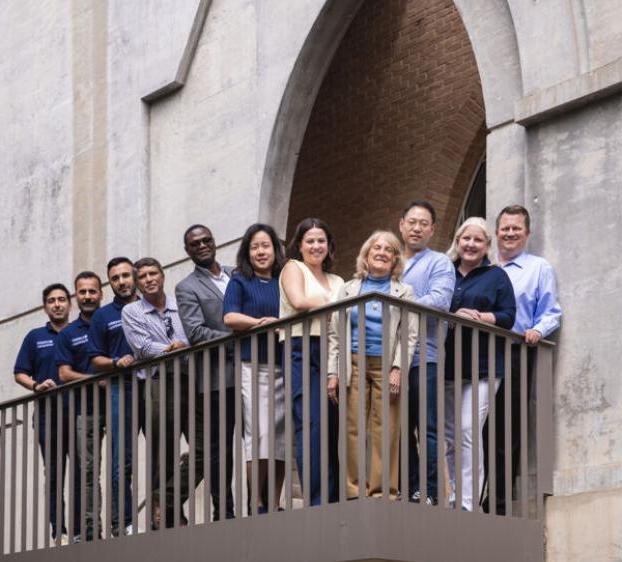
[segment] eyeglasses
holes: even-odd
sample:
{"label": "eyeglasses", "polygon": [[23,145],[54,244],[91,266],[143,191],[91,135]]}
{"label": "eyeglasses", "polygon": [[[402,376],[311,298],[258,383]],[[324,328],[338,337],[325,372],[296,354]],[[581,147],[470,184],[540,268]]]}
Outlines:
{"label": "eyeglasses", "polygon": [[164,323],[166,332],[166,336],[170,339],[174,336],[175,330],[173,325],[172,318],[168,315],[163,315],[162,319]]}

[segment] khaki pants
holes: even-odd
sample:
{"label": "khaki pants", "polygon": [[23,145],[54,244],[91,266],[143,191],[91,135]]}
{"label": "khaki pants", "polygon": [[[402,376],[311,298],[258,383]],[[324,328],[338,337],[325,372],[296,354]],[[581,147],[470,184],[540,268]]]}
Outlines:
{"label": "khaki pants", "polygon": [[[370,435],[371,449],[369,459],[368,481],[366,487],[366,494],[370,496],[382,496],[382,357],[366,356],[365,397],[365,406],[367,429]],[[347,494],[348,498],[358,496],[359,492],[358,469],[358,428],[359,372],[357,362],[357,354],[352,354],[352,374],[347,396]],[[399,396],[390,401],[389,412],[389,472],[390,496],[393,500],[397,495],[398,490],[399,462]]]}

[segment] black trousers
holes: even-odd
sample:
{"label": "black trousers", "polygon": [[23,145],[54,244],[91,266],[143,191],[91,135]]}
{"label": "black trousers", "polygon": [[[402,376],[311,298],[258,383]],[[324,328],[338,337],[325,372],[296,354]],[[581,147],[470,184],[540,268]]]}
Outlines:
{"label": "black trousers", "polygon": [[[505,385],[506,381],[504,377],[496,394],[495,403],[495,455],[496,477],[496,513],[503,516],[506,512],[505,491]],[[517,476],[520,460],[521,421],[520,402],[520,345],[512,345],[511,352],[511,401],[510,408],[511,430],[511,477],[513,486]],[[527,355],[527,396],[529,399],[535,365],[536,353],[536,348],[529,347]],[[484,459],[486,480],[488,480],[489,469],[488,438],[489,417],[483,428]],[[489,502],[488,497],[484,503],[485,510],[489,511]]]}

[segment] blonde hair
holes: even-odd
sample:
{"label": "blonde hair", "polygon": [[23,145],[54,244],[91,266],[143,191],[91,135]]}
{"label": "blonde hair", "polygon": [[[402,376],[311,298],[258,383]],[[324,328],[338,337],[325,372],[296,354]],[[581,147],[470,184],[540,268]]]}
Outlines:
{"label": "blonde hair", "polygon": [[474,226],[481,229],[488,243],[488,249],[485,256],[490,260],[490,252],[492,239],[492,235],[485,220],[481,217],[469,217],[459,226],[455,233],[451,246],[447,252],[447,256],[454,262],[459,259],[457,248],[458,248],[458,241],[465,231],[470,226]]}
{"label": "blonde hair", "polygon": [[373,244],[380,238],[385,238],[393,250],[394,256],[391,272],[390,274],[392,278],[398,280],[403,270],[403,263],[401,255],[401,245],[399,240],[395,234],[389,231],[376,230],[363,244],[356,259],[356,271],[353,278],[362,279],[368,278],[369,270],[367,260],[369,252]]}

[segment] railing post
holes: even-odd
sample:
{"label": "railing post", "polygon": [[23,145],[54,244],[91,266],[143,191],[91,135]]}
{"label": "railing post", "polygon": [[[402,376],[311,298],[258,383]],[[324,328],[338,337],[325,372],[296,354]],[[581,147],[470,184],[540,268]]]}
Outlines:
{"label": "railing post", "polygon": [[520,354],[520,413],[519,417],[520,421],[520,461],[521,467],[520,471],[521,477],[521,496],[520,500],[521,508],[521,517],[525,518],[529,518],[528,505],[528,402],[527,383],[528,379],[527,372],[527,347],[525,343],[521,343]]}
{"label": "railing post", "polygon": [[[349,469],[347,455],[347,436],[346,432],[347,426],[347,401],[348,389],[346,375],[348,367],[346,353],[339,353],[339,363],[338,394],[339,398],[338,405],[338,425],[339,429],[338,444],[339,474],[334,476],[334,478],[339,478],[338,482],[339,492],[339,501],[343,502],[347,500],[347,474]],[[347,343],[347,320],[346,309],[343,307],[339,309],[339,333],[340,349],[346,350]],[[322,400],[327,401],[327,393],[324,389]],[[365,431],[364,426],[361,430]]]}
{"label": "railing post", "polygon": [[321,504],[325,506],[328,502],[328,486],[329,482],[328,461],[329,450],[328,441],[328,409],[327,386],[327,343],[328,321],[326,315],[322,315],[320,319],[320,331],[321,335],[320,346],[320,418],[321,422],[320,431],[320,456],[321,464],[320,468],[321,492]]}
{"label": "railing post", "polygon": [[382,352],[383,352],[381,365],[382,371],[381,391],[382,395],[382,407],[381,418],[382,422],[381,439],[382,493],[382,497],[386,499],[390,498],[390,431],[389,425],[390,415],[390,399],[389,376],[391,365],[389,334],[390,324],[390,304],[387,302],[382,302]]}
{"label": "railing post", "polygon": [[[366,391],[367,378],[366,351],[366,333],[365,310],[365,302],[358,303],[358,332],[359,336],[358,349],[358,423],[358,431],[357,435],[358,439],[358,478],[359,498],[365,497],[366,493],[367,469],[366,464],[367,456],[366,452],[367,436],[367,430]],[[345,346],[348,343],[344,341],[340,344]]]}
{"label": "railing post", "polygon": [[446,489],[445,466],[446,453],[445,436],[445,347],[444,342],[445,332],[444,323],[437,319],[436,326],[437,358],[437,419],[436,423],[437,431],[437,494],[438,506],[444,507],[446,498]]}
{"label": "railing post", "polygon": [[419,487],[421,498],[420,505],[427,506],[427,466],[428,462],[427,455],[427,379],[427,314],[420,314],[419,325],[420,348],[418,378],[418,400],[419,418],[418,422],[419,470]]}
{"label": "railing post", "polygon": [[503,414],[504,424],[504,478],[505,488],[503,492],[505,496],[505,516],[512,516],[513,511],[512,500],[512,490],[513,486],[512,477],[512,467],[513,463],[512,452],[512,433],[514,420],[512,420],[512,394],[513,378],[515,375],[512,371],[512,344],[510,339],[506,337],[505,340],[504,375],[504,410]]}
{"label": "railing post", "polygon": [[293,457],[292,410],[292,344],[291,339],[292,335],[291,324],[287,324],[284,330],[284,344],[283,348],[284,366],[285,404],[284,415],[285,413],[285,476],[284,480],[285,494],[285,509],[288,511],[292,509],[292,461]]}
{"label": "railing post", "polygon": [[536,380],[536,405],[537,486],[537,517],[542,520],[544,516],[544,496],[553,493],[554,440],[553,425],[553,370],[552,349],[541,345],[537,349]]}

